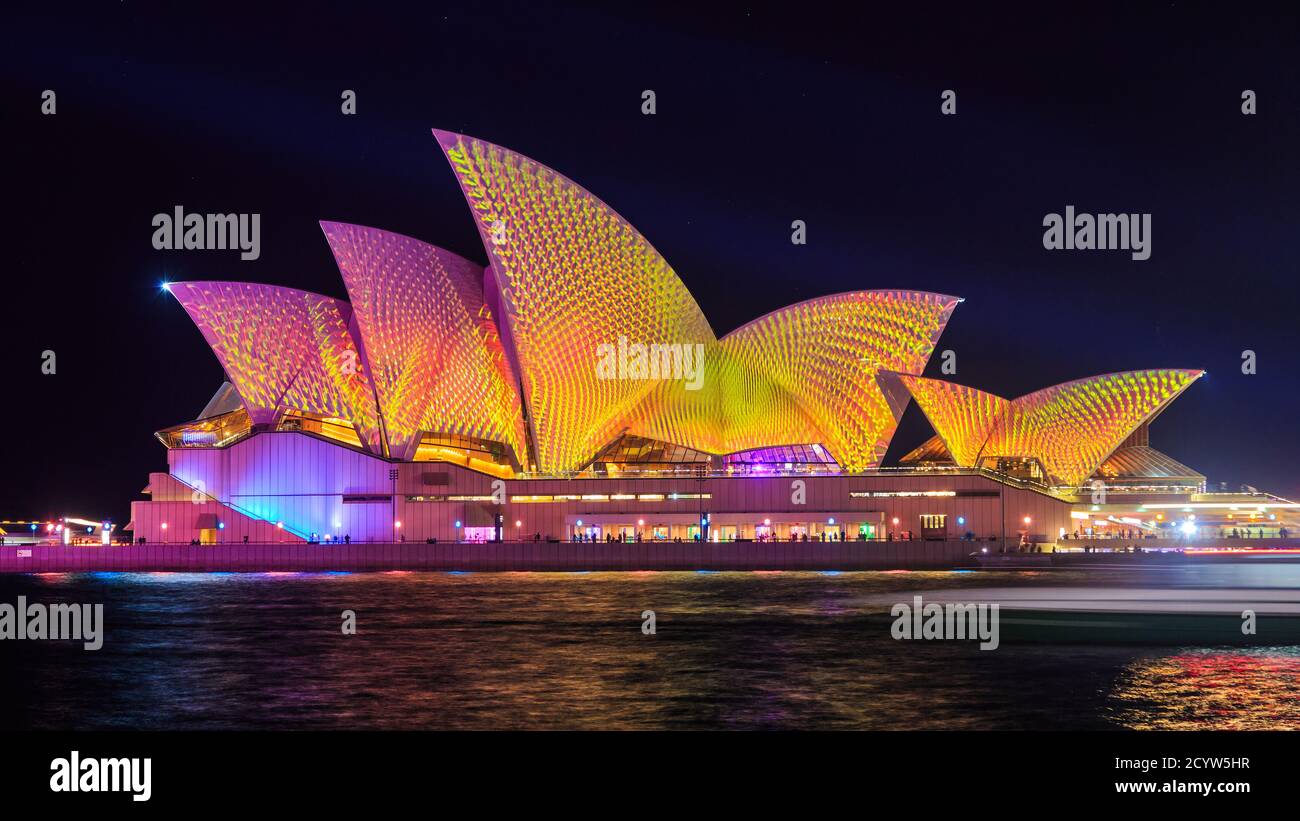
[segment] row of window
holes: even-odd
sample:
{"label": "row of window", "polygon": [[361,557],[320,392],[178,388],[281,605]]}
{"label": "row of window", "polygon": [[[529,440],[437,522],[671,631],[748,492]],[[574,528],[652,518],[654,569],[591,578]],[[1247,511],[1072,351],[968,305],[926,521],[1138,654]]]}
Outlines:
{"label": "row of window", "polygon": [[[642,494],[564,494],[542,495],[517,495],[509,498],[510,503],[557,503],[578,501],[593,502],[624,501],[652,502],[706,499],[712,499],[712,493],[644,493]],[[406,497],[406,501],[415,503],[436,502],[497,502],[498,498],[491,495],[413,495]]]}

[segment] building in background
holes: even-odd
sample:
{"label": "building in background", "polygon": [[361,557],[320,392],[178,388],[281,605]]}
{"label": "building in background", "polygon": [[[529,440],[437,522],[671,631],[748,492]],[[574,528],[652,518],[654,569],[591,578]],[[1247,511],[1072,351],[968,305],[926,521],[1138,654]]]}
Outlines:
{"label": "building in background", "polygon": [[0,520],[0,545],[107,545],[118,540],[117,525],[110,521],[98,521],[72,516],[66,516],[51,520]]}

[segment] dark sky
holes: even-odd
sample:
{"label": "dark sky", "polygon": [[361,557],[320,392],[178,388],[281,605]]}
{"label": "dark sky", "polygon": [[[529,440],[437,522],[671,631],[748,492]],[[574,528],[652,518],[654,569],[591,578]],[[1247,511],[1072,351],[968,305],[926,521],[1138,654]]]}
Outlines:
{"label": "dark sky", "polygon": [[[804,2],[787,8],[563,9],[542,3],[401,7],[266,4],[123,4],[3,12],[0,39],[6,265],[0,322],[4,439],[0,447],[0,518],[70,514],[124,521],[150,470],[165,470],[165,453],[152,431],[194,417],[223,379],[219,365],[179,305],[157,288],[160,280],[229,279],[272,283],[346,296],[316,221],[336,218],[406,233],[484,262],[485,257],[459,190],[428,129],[439,126],[504,144],[563,172],[602,198],[645,234],[684,279],[719,334],[787,303],[841,290],[904,287],[965,296],[938,347],[958,353],[958,381],[1010,397],[1088,374],[1156,366],[1209,369],[1153,426],[1153,444],[1218,480],[1299,496],[1296,358],[1300,24],[1290,13],[1267,14],[1236,4],[1216,10],[1083,6],[978,12],[823,12]],[[261,259],[249,262],[230,252],[155,252],[150,218],[180,203],[189,211],[262,213]],[[1070,204],[1084,211],[1152,213],[1152,259],[1133,262],[1125,252],[1044,251],[1042,218]],[[892,460],[929,435],[926,421],[911,407],[895,439]],[[958,115],[940,116],[942,90],[958,92]],[[358,92],[358,115],[339,113],[341,90]],[[808,245],[789,243],[791,220],[808,222]],[[1242,89],[1258,93],[1258,115],[1240,114]],[[57,91],[57,115],[39,114],[45,88]],[[640,114],[642,90],[657,92],[658,114]],[[57,375],[41,375],[41,351],[57,352]],[[1242,350],[1257,352],[1258,374],[1241,374]]]}

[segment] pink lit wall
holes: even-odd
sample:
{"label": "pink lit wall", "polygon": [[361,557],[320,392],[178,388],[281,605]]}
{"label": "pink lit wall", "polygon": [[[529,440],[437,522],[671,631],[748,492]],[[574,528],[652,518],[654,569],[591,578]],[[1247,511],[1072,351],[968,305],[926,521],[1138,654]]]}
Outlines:
{"label": "pink lit wall", "polygon": [[[349,536],[355,541],[457,542],[469,527],[491,527],[495,513],[494,478],[446,463],[393,463],[299,432],[260,433],[224,449],[179,449],[168,452],[172,475],[154,474],[152,501],[134,502],[135,535],[153,542],[190,542],[214,511],[225,525],[217,536],[219,542],[280,541],[317,534],[321,541]],[[1054,541],[1061,528],[1073,531],[1069,505],[1047,495],[1010,487],[1001,492],[997,483],[974,474],[805,476],[805,503],[791,503],[791,477],[695,478],[505,480],[506,503],[502,508],[505,538],[568,538],[577,519],[609,529],[644,523],[646,539],[655,525],[680,526],[695,519],[701,509],[711,512],[716,523],[738,527],[738,537],[753,537],[765,517],[786,525],[805,524],[813,534],[832,517],[843,527],[870,521],[891,532],[922,531],[922,515],[946,515],[948,538],[958,539],[969,530],[982,539],[1002,532],[1004,507],[1006,535],[1013,540],[1025,528],[1038,541]],[[560,494],[632,496],[627,499],[523,502],[516,497]],[[711,499],[671,499],[672,494],[695,494],[710,493]],[[636,496],[661,493],[665,499],[649,501]],[[961,494],[920,496],[918,492]],[[399,471],[395,482],[388,477],[391,469]]]}

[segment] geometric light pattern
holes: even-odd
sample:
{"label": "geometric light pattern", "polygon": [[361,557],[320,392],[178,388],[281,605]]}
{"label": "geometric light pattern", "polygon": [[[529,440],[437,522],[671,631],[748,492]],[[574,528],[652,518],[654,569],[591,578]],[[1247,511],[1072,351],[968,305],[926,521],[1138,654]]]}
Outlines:
{"label": "geometric light pattern", "polygon": [[1204,372],[1190,369],[1157,369],[1116,373],[1084,378],[1046,388],[1008,402],[992,395],[937,380],[899,375],[958,464],[970,468],[986,457],[1037,457],[1055,485],[1081,486],[1132,432],[1155,416]]}
{"label": "geometric light pattern", "polygon": [[815,444],[825,447],[844,470],[856,471],[879,466],[895,430],[908,395],[883,390],[876,377],[882,369],[923,369],[958,299],[924,292],[896,291],[859,291],[812,299],[775,311],[728,334],[714,347],[707,347],[708,378],[704,390],[687,392],[680,383],[668,382],[646,398],[629,420],[631,433],[716,454],[729,454],[770,447]]}
{"label": "geometric light pattern", "polygon": [[900,373],[899,378],[928,419],[957,465],[969,467],[975,465],[997,421],[1005,416],[1012,403],[1008,400],[989,393],[955,383]]}
{"label": "geometric light pattern", "polygon": [[473,213],[501,294],[501,303],[521,373],[540,468],[553,472],[580,468],[625,429],[642,399],[662,384],[648,379],[600,378],[597,372],[600,347],[633,344],[711,345],[715,340],[707,320],[677,275],[645,237],[600,200],[564,176],[528,158],[491,143],[434,130]]}
{"label": "geometric light pattern", "polygon": [[[916,291],[861,291],[816,298],[775,311],[732,332],[720,341],[725,353],[745,363],[747,372],[761,373],[795,400],[815,427],[814,438],[800,441],[821,443],[844,469],[854,471],[879,466],[895,431],[906,400],[882,390],[876,375],[881,371],[922,371],[959,298]],[[748,403],[744,394],[730,393],[726,395],[727,450],[731,452],[773,444],[795,444],[785,430],[788,416],[762,412]]]}
{"label": "geometric light pattern", "polygon": [[926,465],[943,465],[956,464],[941,437],[935,434],[899,459],[899,466]]}
{"label": "geometric light pattern", "polygon": [[272,424],[284,410],[296,410],[351,422],[364,445],[377,453],[380,446],[375,399],[364,371],[360,350],[350,326],[353,311],[347,302],[300,290],[276,286],[235,282],[202,281],[173,283],[168,286],[203,334],[239,395],[254,424]]}
{"label": "geometric light pattern", "polygon": [[[1103,375],[1057,385],[1011,401],[964,386],[913,376],[924,368],[959,298],[918,291],[859,291],[816,298],[772,312],[719,339],[675,271],[636,229],[578,184],[525,156],[474,138],[434,131],[473,214],[491,264],[488,269],[408,236],[344,223],[322,222],[352,303],[290,288],[230,282],[175,283],[169,286],[218,356],[253,425],[273,423],[290,410],[353,426],[367,450],[401,460],[413,460],[424,433],[445,437],[447,448],[481,439],[509,447],[517,463],[549,474],[580,469],[616,443],[669,443],[674,451],[761,460],[813,446],[825,462],[852,472],[880,465],[908,396],[915,398],[956,463],[973,467],[986,457],[1036,457],[1054,483],[1081,484],[1141,425],[1203,373],[1195,370],[1149,370]],[[702,380],[692,385],[686,373],[647,375],[620,371],[635,364],[637,346],[663,346],[701,356]],[[603,367],[617,351],[614,376]]]}
{"label": "geometric light pattern", "polygon": [[[879,464],[903,408],[881,390],[875,378],[877,369],[922,370],[958,299],[920,292],[861,291],[810,300],[769,314],[718,340],[695,301],[671,267],[639,232],[600,200],[564,176],[520,154],[482,140],[435,130],[474,216],[502,296],[503,309],[521,374],[540,467],[548,471],[578,470],[618,436],[628,433],[718,455],[775,445],[822,443],[845,469],[858,470]],[[704,372],[702,388],[691,391],[685,380],[601,379],[597,371],[600,352],[620,343],[702,347]]]}
{"label": "geometric light pattern", "polygon": [[658,384],[627,417],[628,433],[717,455],[766,447],[820,442],[821,433],[815,421],[794,395],[781,387],[771,374],[761,367],[758,352],[714,341],[704,345],[704,379],[699,390],[688,390],[682,381],[666,381]]}
{"label": "geometric light pattern", "polygon": [[348,291],[379,408],[381,424],[391,457],[404,460],[413,460],[422,432],[458,434],[507,444],[520,464],[527,462],[518,382],[510,367],[483,294],[483,268],[452,253],[403,235],[352,224],[322,221],[322,227]]}

